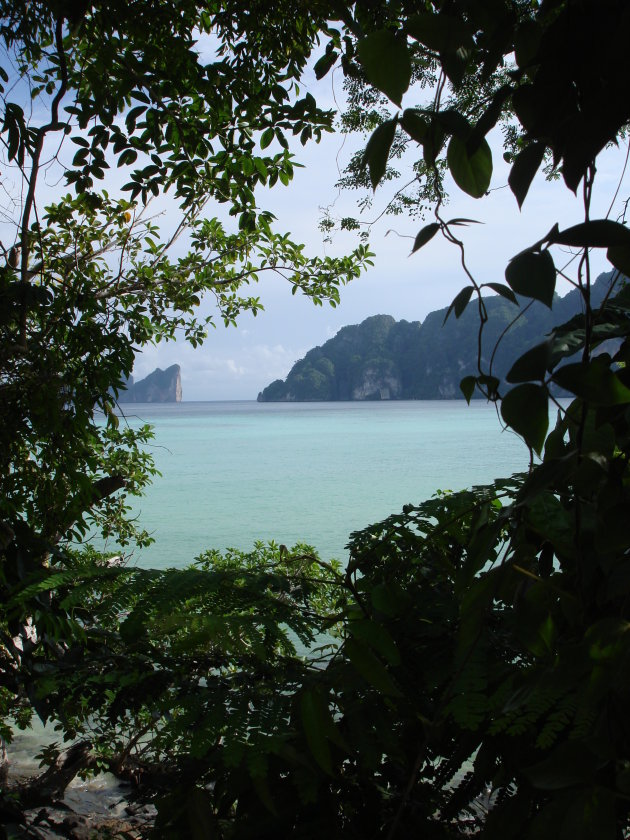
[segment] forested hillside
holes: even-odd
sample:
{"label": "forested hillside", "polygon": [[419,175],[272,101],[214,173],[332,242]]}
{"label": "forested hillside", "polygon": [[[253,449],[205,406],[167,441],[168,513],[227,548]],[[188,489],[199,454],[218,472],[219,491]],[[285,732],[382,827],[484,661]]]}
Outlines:
{"label": "forested hillside", "polygon": [[[457,320],[453,315],[443,324],[448,309],[431,312],[423,322],[397,321],[390,315],[374,315],[359,324],[344,327],[321,347],[315,347],[293,366],[286,379],[274,381],[258,395],[258,401],[313,401],[405,399],[451,399],[463,396],[459,384],[462,378],[476,373],[479,320],[475,307],[468,307]],[[582,310],[580,292],[574,289],[563,297],[555,295],[552,310],[540,302],[519,298],[519,307],[499,295],[485,298],[488,318],[482,337],[482,363],[488,367],[495,347],[497,351],[492,365],[493,373],[502,381],[517,358],[529,347]],[[592,305],[599,306],[610,287],[613,272],[599,276],[592,289]]]}

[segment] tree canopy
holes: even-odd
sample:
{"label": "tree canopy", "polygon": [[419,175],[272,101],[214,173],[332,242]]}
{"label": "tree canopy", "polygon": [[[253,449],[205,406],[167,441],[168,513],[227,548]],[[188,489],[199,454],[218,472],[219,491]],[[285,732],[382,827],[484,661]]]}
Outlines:
{"label": "tree canopy", "polygon": [[[258,3],[65,5],[60,3],[3,4],[1,34],[11,69],[4,72],[2,141],[22,189],[0,279],[2,426],[1,573],[2,713],[24,721],[31,712],[59,721],[65,736],[90,738],[89,764],[135,775],[158,807],[157,836],[278,837],[354,837],[621,838],[628,835],[630,744],[628,729],[630,549],[627,532],[630,440],[629,297],[619,278],[630,270],[630,235],[623,219],[592,218],[591,201],[600,151],[624,138],[630,112],[624,63],[630,11],[622,0],[437,0],[430,2],[275,4]],[[479,348],[487,322],[486,287],[512,301],[518,295],[552,306],[557,274],[568,277],[582,297],[582,312],[516,359],[502,384],[480,352],[476,372],[460,383],[468,400],[476,389],[499,406],[504,422],[522,436],[530,452],[529,469],[518,476],[425,502],[351,536],[349,567],[323,562],[306,547],[256,546],[250,554],[209,552],[188,569],[162,571],[121,568],[87,548],[70,548],[92,522],[124,539],[147,539],[125,519],[126,494],[140,490],[152,472],[141,446],[151,432],[132,433],[117,422],[114,397],[139,345],[185,331],[193,343],[204,338],[193,312],[202,293],[214,294],[226,321],[259,304],[241,291],[262,270],[277,270],[316,301],[337,299],[338,283],[355,276],[370,257],[364,245],[346,260],[310,260],[255,206],[255,188],[291,180],[287,133],[306,141],[332,126],[332,117],[299,91],[299,79],[314,49],[315,74],[322,78],[338,63],[350,87],[346,124],[370,134],[348,184],[381,185],[403,147],[419,149],[410,177],[417,192],[398,201],[402,211],[432,200],[434,217],[417,232],[414,253],[441,234],[459,251],[466,282],[447,314],[458,319],[474,299],[479,317]],[[520,206],[543,165],[583,198],[583,221],[568,228],[561,219],[507,265],[504,283],[480,283],[470,271],[457,229],[472,220],[444,218],[444,172],[450,172],[458,189],[482,200],[490,183],[493,157],[487,135],[503,124],[512,192]],[[591,252],[604,248],[619,282],[598,308],[591,301]],[[70,193],[41,208],[37,193],[47,160],[63,166]],[[151,201],[168,190],[179,203],[182,225],[164,235],[151,215]],[[114,161],[124,173],[125,200],[102,188]],[[228,206],[236,227],[204,215],[211,200]],[[571,268],[556,266],[558,248],[573,249]],[[426,103],[402,108],[414,90],[425,90]],[[567,408],[552,396],[558,386],[575,396]],[[185,254],[170,256],[187,230]],[[309,657],[298,656],[295,639],[309,648]],[[265,152],[274,138],[283,151]],[[549,405],[558,410],[549,432]]]}

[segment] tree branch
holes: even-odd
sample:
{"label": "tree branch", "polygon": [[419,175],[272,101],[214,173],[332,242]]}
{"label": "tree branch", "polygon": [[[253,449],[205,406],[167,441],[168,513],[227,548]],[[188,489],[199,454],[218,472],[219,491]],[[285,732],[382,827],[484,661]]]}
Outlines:
{"label": "tree branch", "polygon": [[[26,285],[29,281],[28,272],[29,246],[29,221],[34,202],[38,175],[45,136],[49,131],[60,130],[65,124],[59,123],[58,112],[60,103],[68,88],[67,64],[63,44],[63,27],[64,17],[60,16],[56,21],[55,38],[61,76],[61,84],[52,102],[51,109],[51,120],[37,131],[37,139],[32,158],[32,163],[27,194],[21,224],[21,256],[20,275],[22,284]],[[26,315],[27,309],[25,301],[22,305],[20,324],[20,344],[26,346]]]}

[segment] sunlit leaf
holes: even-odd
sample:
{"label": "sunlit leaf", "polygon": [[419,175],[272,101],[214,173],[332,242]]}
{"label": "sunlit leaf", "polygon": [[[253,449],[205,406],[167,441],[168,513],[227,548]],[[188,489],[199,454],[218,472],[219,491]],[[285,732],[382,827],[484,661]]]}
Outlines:
{"label": "sunlit leaf", "polygon": [[275,136],[275,132],[273,128],[269,127],[263,131],[260,141],[260,147],[263,149],[269,146],[273,140]]}

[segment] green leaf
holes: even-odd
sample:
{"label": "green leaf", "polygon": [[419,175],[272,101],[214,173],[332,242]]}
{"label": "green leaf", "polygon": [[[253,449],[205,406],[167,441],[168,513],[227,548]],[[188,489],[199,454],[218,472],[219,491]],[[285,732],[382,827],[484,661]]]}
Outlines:
{"label": "green leaf", "polygon": [[608,248],[616,246],[630,246],[630,229],[619,223],[606,219],[600,219],[581,223],[562,231],[554,231],[549,238],[550,243],[559,244],[576,247],[595,247]]}
{"label": "green leaf", "polygon": [[396,104],[400,106],[404,94],[409,86],[412,70],[410,56],[406,42],[399,36],[388,30],[381,30],[370,34],[358,43],[358,56],[369,81]]}
{"label": "green leaf", "polygon": [[607,259],[612,265],[626,277],[630,277],[630,245],[610,246],[607,251]]}
{"label": "green leaf", "polygon": [[396,132],[397,119],[392,119],[381,124],[373,133],[370,138],[366,147],[362,161],[363,167],[367,164],[373,189],[375,189],[385,173],[390,150]]}
{"label": "green leaf", "polygon": [[590,403],[603,406],[630,403],[630,389],[625,386],[604,360],[596,358],[588,363],[577,363],[564,365],[553,373],[553,381],[561,387]]}
{"label": "green leaf", "polygon": [[[484,224],[478,220],[462,217],[457,217],[452,219],[445,223],[447,227],[453,225],[466,226],[470,224]],[[485,285],[491,285],[490,283]]]}
{"label": "green leaf", "polygon": [[415,109],[405,109],[400,120],[402,126],[412,139],[416,140],[419,144],[423,144],[429,127],[427,120],[422,117]]}
{"label": "green leaf", "polygon": [[390,696],[401,697],[402,694],[383,664],[364,643],[353,639],[347,639],[344,645],[345,652],[353,666],[364,679],[382,693]]}
{"label": "green leaf", "polygon": [[543,160],[546,148],[544,143],[533,143],[520,152],[514,161],[508,179],[509,185],[518,202],[519,208],[521,208],[527,194],[530,186]]}
{"label": "green leaf", "polygon": [[489,375],[481,375],[477,377],[478,385],[487,389],[488,395],[490,397],[497,395],[500,381],[497,377]]}
{"label": "green leaf", "polygon": [[604,763],[582,743],[578,741],[568,741],[561,744],[547,757],[543,761],[525,768],[523,772],[532,784],[537,788],[545,790],[558,790],[586,783],[593,779],[599,764]]}
{"label": "green leaf", "polygon": [[467,376],[461,380],[459,386],[468,404],[470,404],[470,401],[474,393],[476,385],[476,377],[472,376]]}
{"label": "green leaf", "polygon": [[353,637],[360,639],[367,643],[375,652],[379,654],[391,665],[399,665],[401,660],[399,652],[392,637],[386,629],[380,623],[370,620],[364,619],[349,622],[348,628]]}
{"label": "green leaf", "polygon": [[220,837],[220,833],[213,810],[211,798],[207,791],[194,786],[188,793],[186,804],[186,812],[191,840],[209,840]]}
{"label": "green leaf", "polygon": [[575,464],[575,453],[571,453],[564,457],[549,459],[535,466],[534,470],[528,475],[517,495],[517,502],[523,503],[536,498],[543,491],[565,480],[574,468]]}
{"label": "green leaf", "polygon": [[322,79],[330,70],[336,61],[339,55],[337,51],[333,50],[331,51],[327,51],[316,63],[313,68],[317,79]]}
{"label": "green leaf", "polygon": [[454,87],[459,87],[463,81],[470,59],[472,52],[469,48],[460,47],[455,50],[441,51],[440,56],[440,61],[443,69],[447,77]]}
{"label": "green leaf", "polygon": [[263,159],[259,157],[255,157],[253,160],[256,169],[259,173],[262,179],[266,180],[268,176],[268,170]]}
{"label": "green leaf", "polygon": [[443,325],[445,324],[452,310],[454,310],[456,318],[459,318],[466,308],[474,290],[474,286],[466,286],[457,295],[450,305],[444,318]]}
{"label": "green leaf", "polygon": [[544,386],[526,383],[517,386],[509,391],[502,400],[501,413],[506,424],[523,437],[526,443],[540,455],[543,447],[549,423],[548,408],[548,395],[547,390]]}
{"label": "green leaf", "polygon": [[469,49],[474,47],[474,41],[468,24],[460,18],[443,14],[420,13],[410,17],[405,26],[405,31],[412,37],[419,41],[430,49],[439,52],[452,52],[462,47]]}
{"label": "green leaf", "polygon": [[509,264],[505,272],[506,280],[514,292],[540,301],[551,308],[555,291],[556,273],[552,256],[548,251],[538,252],[527,251],[515,257]]}
{"label": "green leaf", "polygon": [[445,138],[445,134],[443,129],[439,122],[434,118],[429,125],[426,135],[423,142],[423,155],[425,162],[429,167],[433,166],[437,157],[443,146]]}
{"label": "green leaf", "polygon": [[543,381],[547,372],[547,368],[550,360],[551,346],[551,342],[549,339],[532,348],[516,360],[507,374],[506,380],[511,383],[515,383],[526,382],[532,380],[538,380]]}
{"label": "green leaf", "polygon": [[[313,756],[320,767],[329,775],[333,775],[332,763],[330,749],[325,732],[324,700],[319,692],[307,689],[300,698],[300,710],[302,722],[307,742]],[[326,713],[329,710],[326,705]]]}
{"label": "green leaf", "polygon": [[370,591],[370,598],[375,609],[387,616],[392,617],[400,614],[403,608],[404,600],[404,594],[396,583],[382,583],[374,586]]}
{"label": "green leaf", "polygon": [[269,126],[263,133],[260,140],[260,145],[261,149],[267,148],[273,140],[275,136],[275,132],[273,128]]}
{"label": "green leaf", "polygon": [[525,19],[518,26],[514,34],[514,41],[515,57],[519,67],[523,68],[530,64],[534,59],[539,48],[542,34],[542,28],[539,23],[529,19]]}
{"label": "green leaf", "polygon": [[471,156],[465,142],[456,136],[453,136],[450,141],[447,153],[447,160],[450,172],[456,183],[464,192],[476,198],[483,196],[486,192],[490,184],[492,173],[492,157],[490,147],[484,138],[476,150]]}
{"label": "green leaf", "polygon": [[249,155],[245,155],[240,158],[239,164],[243,173],[246,177],[250,176],[254,173],[255,169],[253,160]]}
{"label": "green leaf", "polygon": [[446,133],[457,137],[462,140],[467,140],[471,132],[471,125],[464,115],[455,109],[450,108],[435,112],[434,118],[435,120]]}
{"label": "green leaf", "polygon": [[117,165],[118,167],[134,163],[137,158],[137,152],[133,149],[125,149],[119,157]]}
{"label": "green leaf", "polygon": [[420,230],[415,239],[411,253],[413,254],[430,241],[440,229],[440,224],[435,222],[426,225]]}
{"label": "green leaf", "polygon": [[491,289],[501,296],[518,306],[518,301],[515,295],[510,288],[502,284],[492,282],[483,284],[483,286]]}

